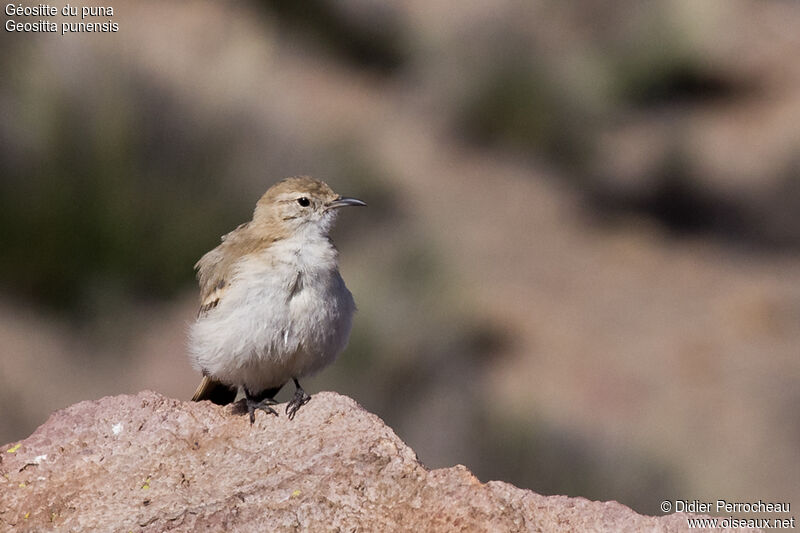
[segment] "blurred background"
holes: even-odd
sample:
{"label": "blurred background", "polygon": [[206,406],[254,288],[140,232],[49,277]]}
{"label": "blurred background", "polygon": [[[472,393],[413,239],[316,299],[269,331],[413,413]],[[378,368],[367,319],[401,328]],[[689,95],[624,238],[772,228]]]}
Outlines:
{"label": "blurred background", "polygon": [[343,213],[334,235],[341,252],[342,272],[360,307],[349,347],[333,367],[303,383],[307,391],[334,390],[350,396],[386,420],[430,468],[464,463],[482,480],[499,479],[539,492],[617,501],[654,515],[662,498],[790,501],[800,505],[800,104],[800,2],[773,0],[596,1],[386,2],[371,0],[194,2],[114,1],[118,33],[66,35],[2,32],[0,43],[0,442],[25,438],[55,410],[82,400],[149,389],[187,400],[199,379],[186,360],[185,336],[198,304],[192,264],[250,214],[259,195],[281,177],[307,173],[326,180],[339,192],[366,200],[370,208]]}

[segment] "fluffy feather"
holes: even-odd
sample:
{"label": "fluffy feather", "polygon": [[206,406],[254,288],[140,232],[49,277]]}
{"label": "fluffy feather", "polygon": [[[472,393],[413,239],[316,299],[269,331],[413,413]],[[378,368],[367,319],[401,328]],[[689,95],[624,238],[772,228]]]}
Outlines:
{"label": "fluffy feather", "polygon": [[[286,381],[314,373],[333,361],[346,345],[351,327],[355,304],[338,271],[338,253],[327,235],[337,211],[327,206],[339,198],[325,183],[310,178],[288,178],[269,189],[258,202],[252,221],[241,225],[223,237],[221,244],[204,255],[196,264],[201,296],[198,318],[189,331],[190,362],[205,376],[193,399],[209,399],[218,391],[243,386],[253,393],[282,386]],[[300,197],[310,200],[307,209],[297,205]]]}

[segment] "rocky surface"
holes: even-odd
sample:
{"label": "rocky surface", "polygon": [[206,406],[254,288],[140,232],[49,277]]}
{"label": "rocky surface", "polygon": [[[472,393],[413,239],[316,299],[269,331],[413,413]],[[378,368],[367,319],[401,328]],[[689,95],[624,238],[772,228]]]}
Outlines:
{"label": "rocky surface", "polygon": [[[280,176],[307,172],[368,201],[370,208],[337,224],[343,272],[360,308],[349,348],[309,389],[343,391],[379,414],[433,468],[465,463],[481,479],[502,479],[549,494],[580,494],[595,500],[618,500],[642,513],[660,515],[653,494],[800,502],[800,433],[796,424],[800,389],[800,191],[797,168],[800,137],[800,2],[745,0],[698,2],[572,2],[466,1],[456,11],[446,2],[321,1],[353,19],[381,10],[375,19],[353,23],[383,30],[387,12],[403,24],[408,61],[389,78],[332,59],[327,46],[315,51],[312,32],[293,32],[259,8],[272,2],[200,2],[189,12],[181,1],[120,1],[118,34],[2,34],[5,66],[0,82],[0,151],[0,226],[4,235],[0,301],[0,442],[15,442],[32,433],[53,411],[87,398],[152,389],[180,399],[192,394],[197,380],[184,354],[186,323],[195,317],[197,293],[190,266],[226,232],[251,215],[253,200]],[[499,105],[507,121],[490,121],[495,135],[487,146],[463,142],[460,118],[475,111],[473,93]],[[594,146],[578,171],[551,163],[548,151],[573,139]],[[41,299],[61,297],[77,290],[77,315],[54,315],[36,306]],[[158,302],[151,290],[180,272],[185,282],[183,295]],[[525,125],[551,131],[525,145]],[[39,287],[33,301],[13,296],[26,287]],[[759,247],[759,236],[788,246]]]}
{"label": "rocky surface", "polygon": [[317,531],[524,531],[685,531],[685,515],[645,517],[618,503],[537,494],[502,482],[481,483],[464,466],[428,471],[412,451],[382,421],[345,396],[327,392],[316,394],[293,421],[260,413],[253,427],[234,408],[172,400],[151,391],[79,403],[52,415],[48,421],[25,440],[3,446],[0,469],[0,528],[4,531],[275,531],[294,530]]}

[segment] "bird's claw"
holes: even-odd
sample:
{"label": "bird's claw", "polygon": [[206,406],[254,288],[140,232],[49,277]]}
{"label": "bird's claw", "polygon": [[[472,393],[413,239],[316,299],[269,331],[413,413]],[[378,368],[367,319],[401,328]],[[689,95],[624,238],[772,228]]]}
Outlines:
{"label": "bird's claw", "polygon": [[289,419],[293,419],[297,411],[304,405],[309,402],[311,398],[302,388],[298,387],[295,392],[294,396],[287,405],[285,411]]}
{"label": "bird's claw", "polygon": [[251,425],[255,423],[255,410],[262,410],[266,413],[278,416],[278,413],[271,406],[277,403],[274,399],[266,398],[259,401],[255,401],[248,398],[246,399],[247,407]]}

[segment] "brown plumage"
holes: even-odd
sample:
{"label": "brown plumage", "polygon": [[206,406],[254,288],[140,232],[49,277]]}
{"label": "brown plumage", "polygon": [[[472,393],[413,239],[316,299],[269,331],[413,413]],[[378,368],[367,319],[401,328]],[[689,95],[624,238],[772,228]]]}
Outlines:
{"label": "brown plumage", "polygon": [[[244,257],[262,251],[278,241],[288,236],[284,221],[271,206],[275,204],[277,198],[284,193],[300,190],[306,191],[311,195],[333,199],[338,197],[327,184],[309,177],[300,176],[287,178],[273,185],[258,201],[251,221],[242,224],[232,231],[222,237],[219,245],[201,257],[195,265],[200,289],[200,305],[197,318],[202,318],[217,306],[223,297],[234,274],[238,262]],[[192,397],[193,401],[209,400],[220,405],[230,403],[236,398],[237,390],[205,375]]]}
{"label": "brown plumage", "polygon": [[253,220],[242,224],[221,238],[221,244],[201,257],[195,265],[201,293],[200,315],[215,307],[222,296],[233,269],[241,258],[267,248],[275,242],[288,236],[280,218],[269,207],[279,195],[292,190],[304,190],[310,193],[333,198],[337,196],[325,183],[309,177],[299,176],[284,179],[270,188],[258,201],[253,216]]}

